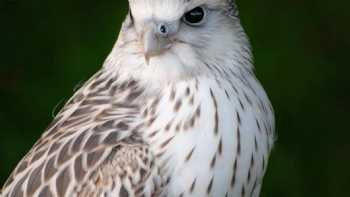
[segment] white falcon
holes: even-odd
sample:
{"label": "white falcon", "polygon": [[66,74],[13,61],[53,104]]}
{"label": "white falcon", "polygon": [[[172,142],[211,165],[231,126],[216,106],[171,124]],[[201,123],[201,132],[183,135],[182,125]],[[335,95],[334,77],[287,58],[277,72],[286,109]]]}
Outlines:
{"label": "white falcon", "polygon": [[130,11],[124,22],[116,44],[101,69],[69,100],[39,140],[21,161],[9,177],[2,190],[2,197],[191,197],[255,197],[259,196],[270,153],[274,140],[274,117],[271,105],[262,87],[255,77],[249,41],[240,23],[236,3],[231,0],[129,0]]}

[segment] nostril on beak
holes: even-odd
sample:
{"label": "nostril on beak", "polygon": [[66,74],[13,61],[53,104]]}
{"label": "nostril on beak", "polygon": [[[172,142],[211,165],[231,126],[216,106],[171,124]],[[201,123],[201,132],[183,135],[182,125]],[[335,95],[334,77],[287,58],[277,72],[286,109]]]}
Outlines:
{"label": "nostril on beak", "polygon": [[164,36],[164,37],[168,36],[169,31],[169,27],[165,24],[159,24],[158,27],[158,31],[159,35]]}

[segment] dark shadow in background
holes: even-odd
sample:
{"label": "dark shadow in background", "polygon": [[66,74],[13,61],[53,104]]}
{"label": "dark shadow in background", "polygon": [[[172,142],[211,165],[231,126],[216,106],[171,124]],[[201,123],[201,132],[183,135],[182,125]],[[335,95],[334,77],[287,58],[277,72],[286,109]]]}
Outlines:
{"label": "dark shadow in background", "polygon": [[[350,174],[350,131],[349,126],[350,76],[349,52],[350,46],[350,11],[350,1],[337,1],[266,0],[260,1],[243,0],[239,2],[242,21],[251,39],[255,54],[257,75],[264,85],[276,110],[277,121],[278,141],[271,159],[263,190],[263,196],[269,197],[350,196],[349,188]],[[53,108],[70,97],[76,85],[88,79],[100,66],[114,44],[121,23],[128,9],[126,0],[89,1],[85,0],[53,0],[49,1],[37,0],[0,0],[0,186],[2,184],[21,157],[26,153],[43,131],[52,118]]]}

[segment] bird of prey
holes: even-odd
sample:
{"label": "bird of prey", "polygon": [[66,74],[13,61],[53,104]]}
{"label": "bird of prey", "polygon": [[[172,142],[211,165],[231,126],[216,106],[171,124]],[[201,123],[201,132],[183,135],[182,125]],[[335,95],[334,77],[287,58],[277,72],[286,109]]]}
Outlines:
{"label": "bird of prey", "polygon": [[130,10],[123,24],[116,44],[100,70],[76,92],[63,108],[31,150],[20,162],[8,179],[2,190],[2,197],[54,197],[128,197],[255,197],[259,196],[270,153],[274,140],[274,119],[273,110],[266,94],[254,74],[252,55],[249,42],[240,22],[236,3],[231,0],[129,0]]}

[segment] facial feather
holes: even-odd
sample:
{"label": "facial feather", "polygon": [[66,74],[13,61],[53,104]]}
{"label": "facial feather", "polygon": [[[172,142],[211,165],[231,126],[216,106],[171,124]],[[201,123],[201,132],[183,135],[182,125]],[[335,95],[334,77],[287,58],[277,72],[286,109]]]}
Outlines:
{"label": "facial feather", "polygon": [[[249,43],[240,22],[235,10],[235,4],[230,0],[129,0],[130,8],[130,13],[127,17],[117,43],[105,64],[111,70],[116,71],[127,76],[131,75],[135,78],[146,81],[149,83],[157,83],[172,82],[197,77],[201,75],[211,75],[216,76],[220,74],[216,70],[221,70],[230,69],[234,66],[241,66],[251,69],[250,61],[242,61],[245,59],[251,59]],[[144,38],[146,29],[163,23],[168,25],[177,27],[175,33],[166,37],[171,41],[171,46],[157,53],[157,55],[150,58],[145,57]],[[189,25],[184,22],[184,15],[195,7],[202,7],[205,11],[205,20],[201,26],[193,26]],[[241,62],[247,63],[243,66]]]}

